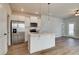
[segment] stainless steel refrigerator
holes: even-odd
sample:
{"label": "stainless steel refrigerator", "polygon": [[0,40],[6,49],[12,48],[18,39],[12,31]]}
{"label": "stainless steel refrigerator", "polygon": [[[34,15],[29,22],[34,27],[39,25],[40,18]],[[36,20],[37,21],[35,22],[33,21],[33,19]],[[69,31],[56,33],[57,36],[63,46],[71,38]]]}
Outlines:
{"label": "stainless steel refrigerator", "polygon": [[13,21],[11,22],[12,24],[12,32],[11,30],[12,34],[11,32],[12,37],[12,41],[11,39],[12,45],[14,44],[23,43],[25,40],[25,23],[22,21]]}

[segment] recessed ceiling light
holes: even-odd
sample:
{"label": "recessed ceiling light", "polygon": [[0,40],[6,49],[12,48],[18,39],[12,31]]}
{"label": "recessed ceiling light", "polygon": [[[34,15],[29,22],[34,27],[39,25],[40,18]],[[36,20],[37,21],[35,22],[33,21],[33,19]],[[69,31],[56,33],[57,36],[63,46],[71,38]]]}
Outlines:
{"label": "recessed ceiling light", "polygon": [[22,13],[24,10],[22,7],[21,9]]}
{"label": "recessed ceiling light", "polygon": [[35,14],[39,14],[39,12],[35,12]]}

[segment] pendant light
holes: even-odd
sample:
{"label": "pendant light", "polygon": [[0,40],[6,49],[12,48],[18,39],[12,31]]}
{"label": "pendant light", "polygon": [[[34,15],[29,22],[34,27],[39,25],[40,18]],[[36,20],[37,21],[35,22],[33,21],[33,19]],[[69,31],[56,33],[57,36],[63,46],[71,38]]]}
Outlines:
{"label": "pendant light", "polygon": [[50,3],[48,3],[48,19],[49,21],[50,11],[50,9],[49,11],[50,7]]}

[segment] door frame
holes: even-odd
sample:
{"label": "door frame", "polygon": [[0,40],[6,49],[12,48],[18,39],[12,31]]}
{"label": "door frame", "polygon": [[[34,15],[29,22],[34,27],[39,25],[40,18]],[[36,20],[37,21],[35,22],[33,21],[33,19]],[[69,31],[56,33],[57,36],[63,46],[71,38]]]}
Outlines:
{"label": "door frame", "polygon": [[10,40],[11,38],[10,42],[12,46],[12,21],[11,19],[10,26]]}

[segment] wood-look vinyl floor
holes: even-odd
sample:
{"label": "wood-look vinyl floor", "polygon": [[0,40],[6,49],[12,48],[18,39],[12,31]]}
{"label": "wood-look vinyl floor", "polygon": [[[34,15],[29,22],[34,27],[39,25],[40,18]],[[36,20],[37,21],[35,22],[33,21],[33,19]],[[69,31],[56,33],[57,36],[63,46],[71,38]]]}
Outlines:
{"label": "wood-look vinyl floor", "polygon": [[7,55],[24,55],[29,54],[28,48],[28,44],[26,43],[20,43],[22,44],[13,45],[10,47],[8,49]]}
{"label": "wood-look vinyl floor", "polygon": [[[79,55],[79,39],[75,39],[63,37],[59,38],[57,38],[56,41],[56,46],[53,48],[46,51],[43,51],[38,54],[39,55]],[[10,47],[9,48],[7,55],[28,55],[29,54],[28,47],[27,49],[28,45],[25,43],[21,43],[23,44],[14,45]]]}

